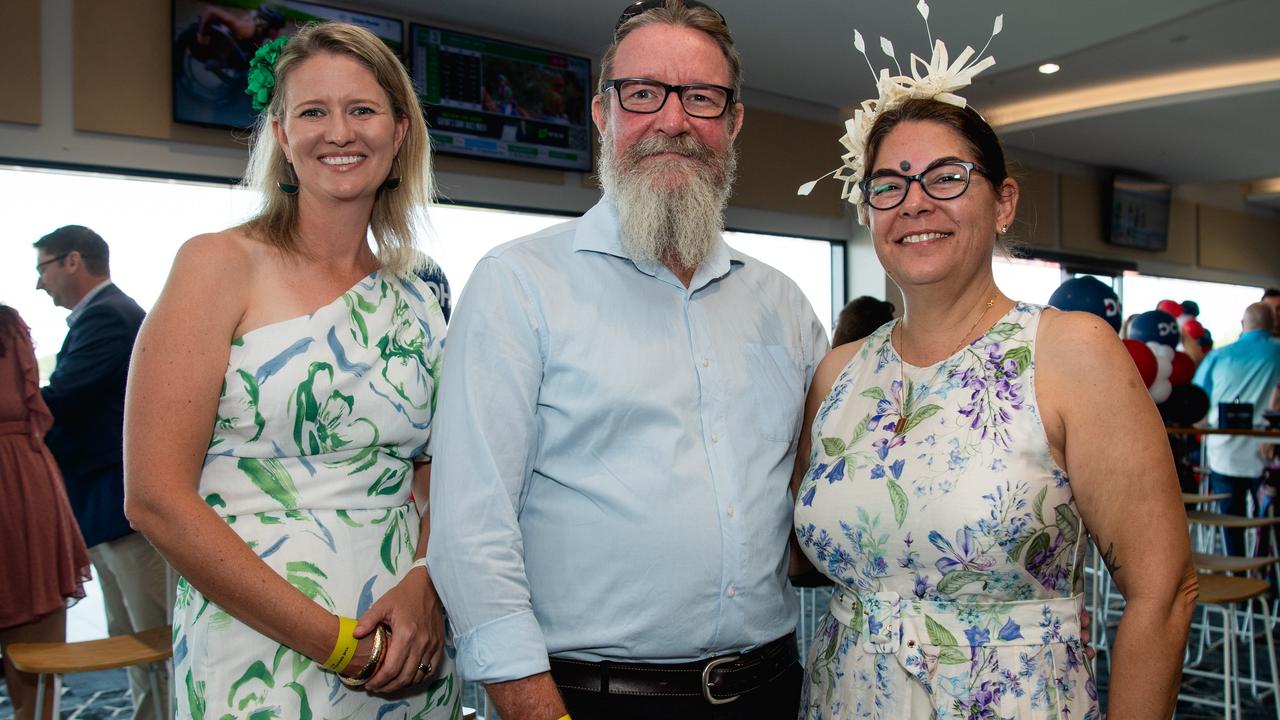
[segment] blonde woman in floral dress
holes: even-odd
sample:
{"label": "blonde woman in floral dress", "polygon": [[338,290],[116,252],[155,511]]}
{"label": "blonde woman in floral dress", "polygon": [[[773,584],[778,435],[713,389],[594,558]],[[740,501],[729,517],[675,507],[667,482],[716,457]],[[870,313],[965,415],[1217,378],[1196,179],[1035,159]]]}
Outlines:
{"label": "blonde woman in floral dress", "polygon": [[[126,416],[127,514],[183,576],[175,603],[174,654],[178,716],[200,718],[452,718],[460,716],[460,690],[444,647],[443,613],[426,567],[414,562],[425,554],[429,520],[409,499],[426,499],[429,479],[428,443],[445,328],[438,304],[414,270],[413,223],[430,193],[426,129],[411,84],[397,58],[369,32],[347,24],[309,26],[279,50],[259,126],[249,175],[266,196],[262,212],[243,226],[194,238],[182,246],[165,289],[138,337],[131,370]],[[340,683],[339,672],[347,678],[370,675],[363,687]],[[260,54],[260,65],[270,72],[272,57]],[[339,617],[359,619],[354,632]],[[359,639],[343,651],[343,637]]]}
{"label": "blonde woman in floral dress", "polygon": [[1186,635],[1197,592],[1178,486],[1159,417],[1114,331],[1097,317],[1014,302],[997,290],[990,265],[995,238],[1013,222],[1018,195],[995,134],[973,109],[917,98],[882,111],[867,136],[862,202],[880,261],[904,296],[904,316],[863,340],[835,349],[820,364],[810,390],[796,473],[796,532],[803,554],[837,586],[809,654],[801,718],[817,720],[864,718],[1100,718],[1099,700],[1081,638],[1082,570],[1089,536],[1099,546],[1127,603],[1114,644],[1109,706],[1113,718],[1168,718],[1173,711]]}

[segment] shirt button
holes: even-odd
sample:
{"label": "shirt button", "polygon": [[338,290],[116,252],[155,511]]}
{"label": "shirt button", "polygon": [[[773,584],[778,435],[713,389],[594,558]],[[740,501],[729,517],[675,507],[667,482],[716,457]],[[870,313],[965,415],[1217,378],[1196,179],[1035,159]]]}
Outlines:
{"label": "shirt button", "polygon": [[731,598],[736,597],[736,587],[730,586],[727,590],[727,596]]}
{"label": "shirt button", "polygon": [[707,357],[703,357],[701,361],[701,363],[704,368],[709,366],[709,360]]}
{"label": "shirt button", "polygon": [[735,507],[731,504],[726,507],[726,513],[729,517],[733,517],[735,513]]}
{"label": "shirt button", "polygon": [[710,437],[713,443],[718,443],[719,437],[717,433],[716,432],[712,432]]}

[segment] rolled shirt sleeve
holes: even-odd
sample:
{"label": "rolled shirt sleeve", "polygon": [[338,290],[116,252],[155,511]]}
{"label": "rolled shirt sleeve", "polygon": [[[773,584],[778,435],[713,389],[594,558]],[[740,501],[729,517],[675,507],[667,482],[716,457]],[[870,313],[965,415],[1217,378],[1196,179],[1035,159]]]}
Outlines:
{"label": "rolled shirt sleeve", "polygon": [[433,521],[427,557],[433,580],[447,608],[461,674],[469,680],[489,683],[517,679],[549,670],[545,639],[531,608],[518,509],[537,446],[535,413],[542,373],[542,327],[521,281],[500,259],[490,256],[481,261],[469,281],[450,328],[431,445],[434,460],[430,499]]}

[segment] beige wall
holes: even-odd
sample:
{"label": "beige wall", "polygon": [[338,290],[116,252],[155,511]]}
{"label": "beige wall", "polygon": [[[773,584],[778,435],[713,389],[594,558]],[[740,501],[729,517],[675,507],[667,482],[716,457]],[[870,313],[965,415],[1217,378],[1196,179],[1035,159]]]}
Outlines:
{"label": "beige wall", "polygon": [[42,79],[40,45],[41,12],[39,0],[5,0],[5,7],[0,16],[0,67],[4,71],[6,89],[0,96],[0,122],[6,122],[37,125],[41,123],[41,83]]}
{"label": "beige wall", "polygon": [[[1280,216],[1246,207],[1242,201],[1226,208],[1215,202],[1233,197],[1228,193],[1218,193],[1218,197],[1209,196],[1202,190],[1193,193],[1175,187],[1171,206],[1167,249],[1158,252],[1109,245],[1106,241],[1105,207],[1107,179],[1100,173],[1087,175],[1052,171],[1036,167],[1022,167],[1018,177],[1022,190],[1015,238],[1033,250],[1042,248],[1085,257],[1133,261],[1143,273],[1272,287],[1280,283]],[[1208,200],[1198,202],[1190,198],[1198,196]]]}

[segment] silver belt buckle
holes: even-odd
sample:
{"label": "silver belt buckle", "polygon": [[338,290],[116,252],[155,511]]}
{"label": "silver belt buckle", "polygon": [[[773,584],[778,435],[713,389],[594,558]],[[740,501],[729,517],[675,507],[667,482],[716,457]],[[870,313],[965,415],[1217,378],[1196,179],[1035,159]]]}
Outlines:
{"label": "silver belt buckle", "polygon": [[702,693],[707,702],[713,705],[719,705],[731,703],[740,697],[740,695],[735,695],[731,697],[720,699],[716,698],[711,694],[710,679],[710,672],[717,667],[738,660],[741,656],[736,654],[728,656],[718,657],[711,660],[705,665],[702,674]]}

